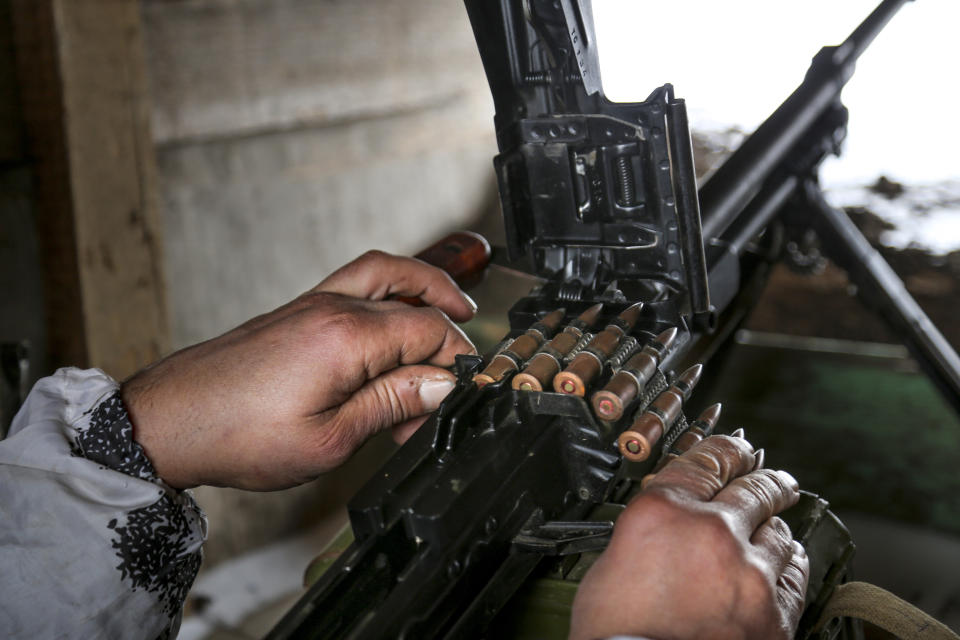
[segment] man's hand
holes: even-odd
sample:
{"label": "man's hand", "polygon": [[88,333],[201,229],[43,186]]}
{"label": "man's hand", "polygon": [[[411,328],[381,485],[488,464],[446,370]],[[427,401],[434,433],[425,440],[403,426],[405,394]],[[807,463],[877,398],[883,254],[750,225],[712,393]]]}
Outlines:
{"label": "man's hand", "polygon": [[582,581],[572,609],[571,640],[591,640],[619,635],[634,635],[658,640],[715,639],[791,639],[803,607],[809,564],[803,548],[792,540],[788,526],[775,514],[796,503],[799,496],[796,481],[786,472],[766,470],[752,471],[756,461],[752,447],[742,438],[714,436],[699,443],[662,469],[627,507],[618,520],[610,544]]}
{"label": "man's hand", "polygon": [[[134,438],[142,445],[160,477],[173,487],[184,488],[204,484],[260,490],[280,489],[306,482],[342,463],[373,434],[390,427],[400,443],[412,434],[454,386],[455,377],[443,368],[452,365],[456,354],[476,352],[466,336],[450,320],[464,321],[472,317],[475,307],[444,272],[416,260],[372,251],[335,272],[314,289],[270,313],[257,317],[224,335],[176,353],[133,376],[122,385],[122,394],[134,427]],[[392,295],[417,296],[430,306],[417,308],[389,299]]]}

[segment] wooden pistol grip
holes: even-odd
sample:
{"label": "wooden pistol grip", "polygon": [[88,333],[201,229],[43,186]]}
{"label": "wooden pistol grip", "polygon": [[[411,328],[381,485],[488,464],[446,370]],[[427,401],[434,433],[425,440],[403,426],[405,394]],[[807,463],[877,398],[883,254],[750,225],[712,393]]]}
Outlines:
{"label": "wooden pistol grip", "polygon": [[[490,245],[484,237],[476,233],[467,231],[458,231],[450,234],[419,253],[415,257],[448,273],[463,290],[479,283],[490,260],[491,252]],[[424,302],[417,297],[398,296],[393,299],[415,306],[424,306]]]}

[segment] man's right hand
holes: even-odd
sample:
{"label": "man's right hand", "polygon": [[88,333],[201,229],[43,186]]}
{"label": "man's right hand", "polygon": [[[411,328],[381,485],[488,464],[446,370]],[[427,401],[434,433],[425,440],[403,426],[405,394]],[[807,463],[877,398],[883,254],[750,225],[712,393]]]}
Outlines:
{"label": "man's right hand", "polygon": [[[315,288],[278,309],[258,317],[221,336],[178,352],[138,373],[122,385],[122,394],[134,427],[134,438],[142,445],[160,477],[173,487],[185,488],[203,484],[258,490],[280,489],[303,483],[339,465],[376,432],[391,428],[397,442],[409,437],[454,387],[455,376],[444,368],[453,365],[456,354],[476,353],[471,342],[451,320],[463,321],[471,318],[476,308],[445,272],[414,259],[372,251],[333,273]],[[390,299],[394,296],[420,297],[428,306],[415,307]]]}
{"label": "man's right hand", "polygon": [[753,470],[756,460],[752,446],[742,438],[715,435],[699,443],[661,470],[619,516],[610,545],[583,579],[573,606],[570,640],[592,640],[625,634],[659,640],[726,639],[791,639],[802,612],[808,574],[808,561],[802,546],[793,541],[788,527],[776,514],[798,502],[798,483],[785,471]]}

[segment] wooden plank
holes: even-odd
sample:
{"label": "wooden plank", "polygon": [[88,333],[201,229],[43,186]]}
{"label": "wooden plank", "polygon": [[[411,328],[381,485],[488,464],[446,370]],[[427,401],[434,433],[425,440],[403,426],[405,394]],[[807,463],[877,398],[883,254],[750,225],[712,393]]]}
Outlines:
{"label": "wooden plank", "polygon": [[168,337],[156,196],[155,164],[148,118],[149,106],[137,0],[13,0],[13,23],[23,104],[36,183],[38,225],[45,270],[45,291],[50,365],[58,366],[70,364],[99,367],[116,377],[124,377],[167,351]]}
{"label": "wooden plank", "polygon": [[487,87],[468,18],[461,2],[446,0],[364,0],[360,2],[301,0],[187,0],[176,2],[145,0],[143,7],[145,38],[154,99],[153,122],[155,139],[161,144],[228,137],[235,134],[285,130],[347,120],[364,119],[443,103],[456,96],[472,92],[487,96]]}

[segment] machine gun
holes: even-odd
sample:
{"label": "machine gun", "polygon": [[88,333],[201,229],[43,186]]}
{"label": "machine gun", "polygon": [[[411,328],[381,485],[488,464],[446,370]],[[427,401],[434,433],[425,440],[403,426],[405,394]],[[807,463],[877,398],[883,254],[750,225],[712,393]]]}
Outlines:
{"label": "machine gun", "polygon": [[[954,405],[960,408],[960,360],[844,214],[826,205],[816,185],[817,166],[827,154],[839,151],[847,117],[838,97],[860,54],[906,0],[884,0],[842,45],[821,49],[802,84],[697,192],[685,105],[666,84],[641,103],[612,103],[602,95],[590,0],[465,0],[494,100],[499,154],[495,160],[508,241],[506,263],[543,278],[541,284],[511,307],[508,338],[485,358],[462,356],[457,361],[458,384],[434,415],[365,485],[348,505],[354,541],[274,629],[270,638],[471,638],[504,634],[504,606],[534,572],[568,576],[608,539],[616,513],[661,458],[711,429],[715,414],[689,424],[680,408],[700,372],[688,365],[708,359],[736,327],[762,285],[770,263],[793,235],[814,228],[857,284],[906,335],[908,343]],[[857,637],[857,627],[839,621],[815,633],[812,624],[830,591],[847,576],[853,546],[845,529],[818,498],[807,495],[787,518],[796,536],[807,548],[812,565],[807,607],[797,637]]]}

